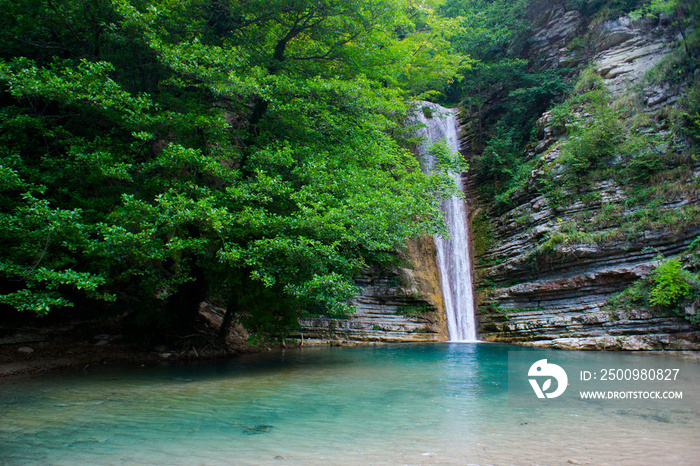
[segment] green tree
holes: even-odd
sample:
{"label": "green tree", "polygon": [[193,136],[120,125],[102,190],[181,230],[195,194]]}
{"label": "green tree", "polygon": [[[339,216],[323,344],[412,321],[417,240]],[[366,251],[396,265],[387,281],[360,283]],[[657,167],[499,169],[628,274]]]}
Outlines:
{"label": "green tree", "polygon": [[339,314],[350,312],[347,300],[356,292],[352,278],[369,263],[386,263],[409,237],[443,229],[437,201],[455,191],[444,174],[424,175],[402,140],[406,90],[423,78],[396,80],[396,70],[410,65],[409,44],[397,31],[411,28],[410,9],[402,1],[332,1],[328,0],[189,2],[107,0],[100,2],[79,1],[47,2],[1,2],[17,19],[0,34],[0,97],[4,105],[0,141],[0,215],[5,226],[0,237],[1,303],[41,313],[75,304],[102,312],[109,306],[158,333],[176,333],[191,325],[199,302],[207,296],[228,303],[227,323],[236,315],[254,330],[275,333],[294,323],[300,312]]}

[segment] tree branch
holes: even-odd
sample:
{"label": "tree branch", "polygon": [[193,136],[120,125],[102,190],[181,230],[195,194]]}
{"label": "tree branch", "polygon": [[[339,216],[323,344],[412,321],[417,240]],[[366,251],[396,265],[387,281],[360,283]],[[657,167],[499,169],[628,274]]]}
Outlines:
{"label": "tree branch", "polygon": [[94,58],[96,58],[93,53],[90,52],[90,48],[88,43],[83,39],[79,36],[67,20],[59,13],[52,0],[47,0],[49,6],[54,13],[60,20],[63,24],[76,39],[84,45],[90,55]]}

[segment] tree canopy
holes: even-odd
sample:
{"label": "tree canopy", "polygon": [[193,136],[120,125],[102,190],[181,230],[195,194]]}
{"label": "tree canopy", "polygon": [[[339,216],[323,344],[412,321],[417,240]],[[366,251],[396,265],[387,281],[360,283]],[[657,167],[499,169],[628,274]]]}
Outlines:
{"label": "tree canopy", "polygon": [[0,180],[0,304],[41,314],[76,305],[101,313],[113,311],[166,333],[190,325],[198,302],[208,297],[224,302],[255,330],[272,331],[290,325],[301,312],[335,315],[349,312],[347,301],[356,291],[352,277],[369,264],[387,262],[408,238],[443,229],[437,202],[455,190],[445,173],[423,174],[408,147],[403,126],[411,97],[449,83],[464,59],[439,41],[426,48],[426,34],[436,34],[431,11],[421,11],[402,0],[197,0],[174,2],[167,0],[1,0],[5,13],[0,34]]}

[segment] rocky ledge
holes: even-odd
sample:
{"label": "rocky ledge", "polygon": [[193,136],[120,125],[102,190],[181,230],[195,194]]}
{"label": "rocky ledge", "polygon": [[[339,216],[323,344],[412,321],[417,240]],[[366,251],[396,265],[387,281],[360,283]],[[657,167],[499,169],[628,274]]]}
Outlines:
{"label": "rocky ledge", "polygon": [[434,305],[422,298],[410,287],[405,287],[406,271],[389,271],[369,270],[356,280],[357,284],[362,287],[362,292],[353,299],[352,303],[356,309],[355,314],[347,319],[320,317],[303,318],[299,321],[300,329],[290,335],[304,345],[321,345],[344,346],[360,344],[439,341],[445,339],[440,317]]}
{"label": "rocky ledge", "polygon": [[300,319],[300,330],[290,335],[306,345],[348,345],[382,343],[443,341],[448,339],[443,300],[436,260],[435,243],[429,235],[408,242],[403,258],[410,268],[399,267],[391,270],[368,269],[355,281],[362,290],[351,302],[357,310],[352,317],[345,319],[318,317]]}

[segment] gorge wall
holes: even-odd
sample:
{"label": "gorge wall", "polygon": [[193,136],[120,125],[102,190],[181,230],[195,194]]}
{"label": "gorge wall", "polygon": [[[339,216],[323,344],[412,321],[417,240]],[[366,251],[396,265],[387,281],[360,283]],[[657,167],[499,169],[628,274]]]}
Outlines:
{"label": "gorge wall", "polygon": [[[683,175],[682,183],[670,184],[664,195],[645,201],[654,205],[647,210],[644,203],[630,201],[635,195],[626,185],[610,179],[600,179],[574,193],[563,186],[566,174],[561,151],[567,139],[567,129],[549,112],[538,121],[537,142],[528,149],[527,158],[536,162],[525,185],[511,195],[512,203],[506,212],[481,199],[473,228],[477,231],[476,260],[480,339],[571,349],[642,350],[667,350],[700,349],[700,332],[687,318],[662,314],[644,306],[621,307],[609,304],[610,298],[653,271],[660,257],[682,257],[700,233],[700,166],[696,156]],[[663,136],[658,148],[659,157],[680,157],[684,150],[683,142],[669,134],[669,118],[694,76],[681,80],[648,79],[649,73],[675,49],[683,38],[667,17],[633,20],[627,17],[592,24],[576,10],[567,10],[562,2],[541,2],[529,14],[534,24],[531,55],[546,67],[585,67],[589,62],[608,90],[613,106],[637,106],[639,116],[649,123],[640,129]],[[620,156],[611,160],[609,168],[616,171],[633,162]],[[688,316],[697,315],[700,303],[686,302]],[[567,199],[560,202],[550,192],[558,184]],[[588,43],[575,48],[569,45],[575,40]],[[543,186],[546,179],[550,179],[549,196]],[[588,116],[578,115],[580,125]]]}
{"label": "gorge wall", "polygon": [[355,314],[347,319],[316,317],[300,319],[300,329],[289,336],[308,346],[319,345],[343,346],[348,345],[382,343],[443,341],[447,339],[447,325],[445,321],[444,305],[437,267],[435,247],[432,237],[427,236],[409,241],[405,254],[406,261],[411,264],[411,268],[399,268],[391,270],[368,269],[362,276],[357,278],[356,283],[363,290],[351,301],[356,309]]}

